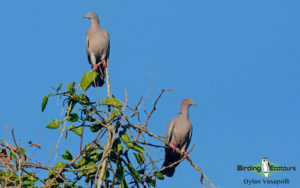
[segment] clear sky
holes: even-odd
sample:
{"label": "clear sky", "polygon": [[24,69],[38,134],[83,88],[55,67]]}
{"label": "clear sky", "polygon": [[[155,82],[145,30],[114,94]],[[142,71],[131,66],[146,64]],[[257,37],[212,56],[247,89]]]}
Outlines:
{"label": "clear sky", "polygon": [[[300,153],[299,149],[300,139],[300,26],[300,0],[232,0],[158,1],[122,0],[106,1],[38,0],[0,1],[0,18],[1,22],[0,37],[0,80],[1,86],[0,103],[1,109],[0,128],[0,137],[4,139],[5,133],[4,125],[9,123],[23,146],[30,140],[40,143],[43,149],[36,154],[37,159],[46,161],[49,156],[49,150],[53,150],[59,135],[58,131],[46,129],[45,125],[60,114],[61,108],[53,97],[50,101],[44,113],[40,112],[42,97],[51,91],[51,87],[64,83],[64,88],[72,81],[79,83],[81,76],[89,70],[85,49],[85,34],[90,25],[89,21],[81,18],[89,11],[97,11],[102,26],[109,32],[111,40],[110,69],[110,80],[113,92],[117,97],[124,99],[126,88],[130,105],[135,105],[140,97],[146,95],[152,79],[152,88],[148,103],[145,107],[150,110],[152,104],[162,88],[175,90],[163,96],[149,126],[150,131],[165,136],[167,122],[178,114],[181,99],[191,97],[199,106],[190,108],[190,116],[194,129],[191,143],[196,145],[190,156],[203,170],[216,187],[229,188],[252,187],[300,187]],[[285,166],[297,166],[297,172],[278,173],[268,179],[280,179],[289,178],[291,184],[278,186],[261,184],[250,186],[244,184],[244,179],[265,179],[251,172],[237,172],[237,164],[252,165],[261,161],[262,157],[267,157],[274,163]],[[199,173],[185,161],[177,167],[174,177],[158,182],[158,187],[201,187]],[[99,89],[100,97],[106,96],[106,87]],[[96,92],[92,87],[88,93],[96,97]],[[71,143],[63,141],[62,147]],[[76,136],[70,138],[77,140]]]}

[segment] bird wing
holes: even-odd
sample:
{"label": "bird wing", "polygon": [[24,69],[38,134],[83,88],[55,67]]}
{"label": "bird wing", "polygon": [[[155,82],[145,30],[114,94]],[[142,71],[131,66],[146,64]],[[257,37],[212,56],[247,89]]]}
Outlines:
{"label": "bird wing", "polygon": [[187,149],[190,143],[192,136],[193,129],[192,126],[191,127],[184,141],[184,142],[183,146],[181,150],[185,152]]}
{"label": "bird wing", "polygon": [[[173,151],[172,148],[168,147],[166,147],[165,150],[165,159],[162,168],[164,168],[165,169],[160,172],[163,174],[164,174],[169,177],[172,177],[175,171],[176,165],[177,167],[179,163],[170,167],[167,166],[169,166],[175,162],[179,160],[180,160],[181,157],[179,153]],[[173,134],[174,134],[175,124],[175,120],[173,119],[168,122],[166,137],[166,141],[169,143],[173,141],[171,140],[174,139]]]}
{"label": "bird wing", "polygon": [[90,53],[89,47],[90,45],[88,34],[86,36],[86,51],[89,63],[91,64]]}
{"label": "bird wing", "polygon": [[173,132],[174,132],[175,122],[174,120],[170,120],[168,123],[166,137],[166,141],[169,142],[172,140]]}
{"label": "bird wing", "polygon": [[107,45],[108,43],[107,47],[106,60],[106,62],[109,58],[110,50],[110,38],[108,33],[106,30],[107,36]]}

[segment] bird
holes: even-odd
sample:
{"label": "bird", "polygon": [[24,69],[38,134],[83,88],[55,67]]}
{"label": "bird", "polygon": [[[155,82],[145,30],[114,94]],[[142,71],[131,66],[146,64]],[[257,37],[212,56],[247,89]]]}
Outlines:
{"label": "bird", "polygon": [[98,15],[94,12],[89,12],[82,18],[87,18],[91,20],[91,24],[86,34],[86,51],[88,59],[89,62],[93,70],[100,74],[99,75],[95,80],[93,83],[94,88],[95,87],[99,87],[103,86],[105,77],[105,69],[107,69],[110,50],[110,40],[108,32],[101,27],[100,24]]}
{"label": "bird", "polygon": [[[192,104],[193,105],[197,106],[191,98],[186,98],[181,102],[179,114],[168,122],[167,129],[166,138],[165,136],[166,141],[171,147],[171,148],[166,145],[165,150],[165,159],[163,163],[161,173],[171,178],[174,174],[175,170],[175,168],[180,164],[178,163],[170,167],[167,167],[178,161],[187,155],[186,151],[190,143],[192,135],[192,129],[193,131],[192,125],[189,119],[189,108]],[[186,155],[182,156],[180,154],[175,151],[175,147],[181,150],[181,151]]]}

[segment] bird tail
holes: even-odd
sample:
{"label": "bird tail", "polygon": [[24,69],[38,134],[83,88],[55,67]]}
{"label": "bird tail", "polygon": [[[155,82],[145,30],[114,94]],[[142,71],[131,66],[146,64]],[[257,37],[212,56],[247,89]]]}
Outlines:
{"label": "bird tail", "polygon": [[92,84],[93,87],[102,87],[104,84],[104,79],[101,78],[101,76],[100,76],[96,77],[96,78]]}
{"label": "bird tail", "polygon": [[92,84],[93,87],[102,87],[104,84],[105,73],[105,69],[102,64],[101,64],[99,68],[98,68],[96,72],[100,75],[97,77],[96,78]]}
{"label": "bird tail", "polygon": [[[165,169],[162,170],[161,173],[169,177],[172,177],[174,175],[175,171],[175,166],[171,167],[169,167],[168,166],[172,164],[167,164],[169,163],[165,160],[162,166],[162,168],[165,168]],[[168,167],[169,168],[167,168],[165,167]]]}
{"label": "bird tail", "polygon": [[[162,166],[162,168],[166,168],[162,170],[161,173],[169,177],[172,177],[175,172],[175,168],[179,165],[179,163],[175,164],[173,164],[181,159],[181,155],[179,153],[175,152],[170,148],[165,148],[165,160]],[[171,165],[173,166],[169,167],[167,167]]]}

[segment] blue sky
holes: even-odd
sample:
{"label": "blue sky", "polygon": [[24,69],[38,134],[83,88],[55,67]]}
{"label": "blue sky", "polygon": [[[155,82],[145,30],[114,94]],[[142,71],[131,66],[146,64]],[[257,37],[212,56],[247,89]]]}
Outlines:
{"label": "blue sky", "polygon": [[[40,160],[47,161],[51,149],[53,150],[59,135],[58,131],[45,129],[46,124],[54,118],[59,116],[61,109],[53,97],[50,101],[44,113],[40,111],[42,98],[51,91],[51,86],[57,86],[63,82],[65,87],[72,81],[79,83],[81,76],[90,69],[85,52],[85,33],[89,27],[90,22],[81,18],[89,11],[97,11],[102,26],[109,32],[111,40],[110,69],[110,79],[113,93],[121,99],[125,98],[124,89],[128,92],[129,104],[135,105],[141,96],[145,96],[152,81],[152,87],[148,103],[145,108],[149,110],[162,88],[175,90],[163,96],[154,115],[150,122],[149,129],[157,134],[165,135],[167,122],[178,114],[181,99],[191,97],[199,106],[190,108],[190,117],[194,127],[193,137],[191,143],[196,145],[191,154],[192,158],[203,170],[216,187],[252,187],[244,184],[244,179],[263,179],[259,176],[249,172],[238,172],[235,167],[239,164],[251,165],[258,163],[263,157],[267,157],[276,164],[300,167],[299,137],[300,107],[300,41],[299,12],[300,2],[295,0],[285,1],[280,0],[246,1],[235,0],[219,1],[214,0],[190,1],[140,1],[136,0],[124,1],[78,1],[64,0],[40,1],[36,0],[22,1],[0,1],[1,28],[0,33],[1,64],[0,73],[1,90],[0,99],[1,113],[0,126],[0,138],[5,136],[4,124],[10,123],[10,128],[14,128],[16,136],[24,146],[31,140],[40,143],[43,149],[35,156]],[[158,187],[200,187],[199,174],[185,161],[177,168],[174,176],[158,183]],[[290,184],[279,187],[300,187],[299,171],[286,173],[278,173],[270,178],[277,179],[290,178]],[[100,97],[105,97],[106,88],[99,88]],[[62,148],[73,142],[63,140]],[[90,89],[89,94],[96,97],[96,90]],[[254,187],[277,187],[261,184]],[[70,139],[76,140],[75,136]]]}

